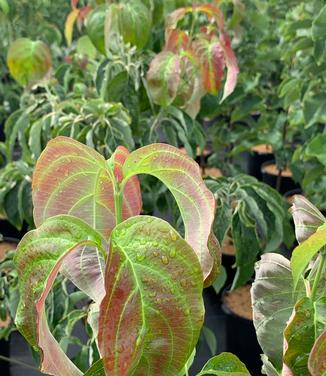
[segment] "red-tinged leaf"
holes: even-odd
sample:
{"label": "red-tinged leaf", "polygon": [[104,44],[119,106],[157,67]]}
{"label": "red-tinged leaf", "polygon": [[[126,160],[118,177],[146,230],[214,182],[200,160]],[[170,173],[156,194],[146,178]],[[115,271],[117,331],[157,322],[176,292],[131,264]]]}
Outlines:
{"label": "red-tinged leaf", "polygon": [[224,51],[225,60],[227,68],[227,76],[224,88],[224,92],[222,100],[223,102],[234,90],[237,82],[237,78],[239,71],[239,69],[236,57],[232,49],[231,41],[227,34],[224,33],[220,38],[220,44]]}
{"label": "red-tinged leaf", "polygon": [[82,27],[88,14],[89,14],[92,9],[90,6],[85,6],[80,9],[77,20],[78,29],[81,30]]}
{"label": "red-tinged leaf", "polygon": [[182,108],[186,113],[193,118],[195,118],[200,110],[201,99],[206,92],[202,80],[201,73],[200,64],[197,57],[191,49],[186,51],[183,51],[181,61],[181,79],[177,93],[176,99],[173,104],[178,107]]}
{"label": "red-tinged leaf", "polygon": [[202,180],[200,168],[192,159],[185,155],[178,149],[169,145],[163,144],[152,144],[139,149],[130,154],[124,165],[123,169],[125,180],[137,174],[149,174],[154,176],[162,181],[172,193],[179,207],[185,226],[185,239],[195,250],[200,261],[205,279],[211,272],[213,265],[213,260],[208,249],[207,245],[215,213],[215,200],[213,195],[207,188]]}
{"label": "red-tinged leaf", "polygon": [[150,68],[147,74],[148,87],[153,101],[161,106],[167,106],[171,104],[176,97],[180,82],[181,66],[181,58],[170,51],[163,51],[155,57],[151,63]]}
{"label": "red-tinged leaf", "polygon": [[67,17],[65,25],[65,36],[68,47],[70,47],[72,42],[72,37],[73,33],[74,25],[79,15],[80,10],[76,8],[74,8]]}
{"label": "red-tinged leaf", "polygon": [[[45,317],[44,306],[45,300],[56,276],[64,262],[66,257],[75,252],[86,253],[85,246],[90,245],[89,251],[93,251],[93,247],[97,247],[101,252],[105,252],[101,245],[105,243],[102,236],[84,222],[76,218],[68,216],[59,216],[47,220],[41,227],[26,234],[18,245],[14,259],[19,278],[20,298],[16,316],[16,326],[32,346],[40,348],[42,352],[42,369],[45,373],[53,375],[81,375],[80,371],[75,367],[65,355],[49,331]],[[96,281],[94,281],[93,291],[96,287]]]}
{"label": "red-tinged leaf", "polygon": [[42,41],[35,41],[25,38],[19,38],[10,45],[7,58],[7,63],[11,74],[20,85],[24,86],[32,84],[44,78],[48,73],[52,67],[51,54],[49,48]]}
{"label": "red-tinged leaf", "polygon": [[[50,141],[38,160],[34,171],[33,182],[34,221],[37,227],[47,219],[55,215],[66,214],[75,216],[83,220],[97,230],[107,238],[110,234],[116,223],[115,217],[114,198],[112,179],[112,174],[107,162],[102,156],[92,149],[70,138],[64,137],[59,137]],[[141,209],[141,198],[138,180],[133,179],[126,187],[123,205],[123,219],[139,214]],[[121,158],[118,151],[117,164],[121,163]],[[115,167],[115,174],[119,171],[119,167]],[[127,153],[126,149],[119,149]]]}
{"label": "red-tinged leaf", "polygon": [[326,219],[318,209],[310,202],[303,196],[299,195],[295,195],[293,201],[292,206],[290,209],[295,225],[295,229],[297,241],[300,243],[308,239],[311,235],[317,231],[318,227],[325,223]]}
{"label": "red-tinged leaf", "polygon": [[153,217],[139,216],[131,218],[117,226],[112,233],[111,244],[106,273],[106,288],[107,294],[101,304],[100,315],[99,346],[107,374],[111,376],[123,376],[131,374],[135,376],[152,375],[178,375],[189,358],[196,344],[203,321],[204,309],[202,299],[202,275],[200,265],[194,251],[167,222]]}
{"label": "red-tinged leaf", "polygon": [[71,0],[71,8],[73,9],[77,8],[77,7],[79,0]]}
{"label": "red-tinged leaf", "polygon": [[309,359],[308,364],[309,370],[312,376],[318,376],[326,374],[326,361],[325,363],[326,355],[326,328],[322,333],[317,339],[315,343],[309,356]]}
{"label": "red-tinged leaf", "polygon": [[326,319],[325,315],[326,309],[326,298],[325,296],[314,302],[306,296],[296,303],[293,313],[284,332],[285,350],[283,360],[285,365],[282,370],[292,376],[310,376],[310,373],[308,369],[308,359],[314,344],[316,336],[318,337],[323,331],[325,327]]}
{"label": "red-tinged leaf", "polygon": [[214,21],[217,25],[221,32],[224,32],[224,21],[223,12],[216,6],[212,4],[201,4],[199,5],[195,5],[178,9],[171,13],[166,19],[165,27],[166,31],[166,40],[168,40],[171,32],[177,28],[178,23],[186,14],[195,12],[200,13],[204,13],[208,17],[209,21]]}
{"label": "red-tinged leaf", "polygon": [[[126,219],[132,216],[137,215],[141,212],[142,201],[140,185],[139,181],[137,177],[132,177],[126,184],[124,188],[124,197],[129,199],[124,199],[123,212],[123,218]],[[123,179],[123,166],[125,162],[129,155],[129,151],[123,146],[119,146],[114,153],[112,158],[114,162],[114,174],[116,179],[121,183]]]}
{"label": "red-tinged leaf", "polygon": [[202,37],[197,40],[194,44],[194,48],[196,53],[200,60],[204,86],[208,93],[213,95],[217,95],[219,91],[223,77],[225,65],[224,51],[217,39],[210,41]]}
{"label": "red-tinged leaf", "polygon": [[173,30],[169,35],[168,39],[164,48],[165,51],[170,51],[174,53],[176,53],[180,50],[184,50],[189,48],[189,37],[187,33],[181,30]]}
{"label": "red-tinged leaf", "polygon": [[204,282],[204,286],[205,288],[211,286],[215,281],[221,272],[221,268],[222,254],[220,245],[218,241],[213,232],[211,232],[211,233],[208,240],[208,247],[211,257],[212,255],[213,261],[213,265],[212,269],[210,273],[207,277]]}

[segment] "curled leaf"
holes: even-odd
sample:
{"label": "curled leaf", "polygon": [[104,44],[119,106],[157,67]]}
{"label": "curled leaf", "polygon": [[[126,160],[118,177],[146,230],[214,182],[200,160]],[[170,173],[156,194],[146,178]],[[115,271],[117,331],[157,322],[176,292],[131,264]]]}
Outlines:
{"label": "curled leaf", "polygon": [[308,364],[309,370],[312,376],[316,376],[323,375],[326,373],[326,365],[325,361],[326,357],[326,328],[320,335],[317,339],[310,353],[309,358]]}
{"label": "curled leaf", "polygon": [[190,158],[174,147],[164,144],[152,144],[139,149],[130,154],[123,167],[123,172],[126,181],[131,177],[137,174],[149,174],[161,180],[172,193],[178,205],[185,227],[185,239],[194,249],[200,261],[205,280],[211,272],[213,265],[213,259],[209,252],[207,244],[210,235],[215,213],[215,200],[213,195],[206,187],[202,179],[199,166]]}
{"label": "curled leaf", "polygon": [[326,219],[318,209],[309,201],[303,196],[299,195],[295,195],[290,209],[295,225],[295,229],[297,241],[300,243],[307,239],[314,233],[315,233],[320,226],[325,223]]}

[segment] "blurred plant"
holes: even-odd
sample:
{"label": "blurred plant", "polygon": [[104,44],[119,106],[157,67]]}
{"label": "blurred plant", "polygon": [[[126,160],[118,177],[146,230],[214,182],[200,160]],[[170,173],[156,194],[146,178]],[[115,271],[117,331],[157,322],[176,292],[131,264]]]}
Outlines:
{"label": "blurred plant", "polygon": [[232,178],[221,177],[216,179],[207,179],[205,182],[209,189],[213,192],[216,199],[217,210],[213,227],[214,233],[221,245],[224,244],[227,234],[229,233],[235,248],[236,265],[237,271],[232,285],[232,289],[236,288],[245,284],[252,278],[254,271],[254,265],[259,254],[276,251],[284,241],[290,247],[294,239],[287,212],[286,204],[283,197],[279,195],[277,191],[265,184],[248,175],[240,175]]}
{"label": "blurred plant", "polygon": [[281,255],[270,253],[263,255],[261,260],[256,264],[256,275],[252,290],[252,300],[254,315],[254,322],[258,340],[264,352],[262,359],[264,364],[263,371],[268,376],[284,375],[299,376],[317,376],[324,375],[326,371],[325,358],[326,289],[325,269],[326,251],[326,228],[324,216],[307,200],[301,196],[295,196],[292,212],[295,224],[297,240],[300,244],[294,250],[291,258],[291,262]]}

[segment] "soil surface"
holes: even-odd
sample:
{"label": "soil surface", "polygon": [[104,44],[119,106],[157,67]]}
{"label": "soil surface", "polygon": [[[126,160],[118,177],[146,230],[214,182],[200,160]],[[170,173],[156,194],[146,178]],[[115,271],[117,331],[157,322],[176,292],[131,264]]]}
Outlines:
{"label": "soil surface", "polygon": [[247,285],[239,288],[230,292],[227,292],[224,297],[224,303],[229,310],[235,314],[241,317],[251,320],[253,319],[253,315],[252,311],[251,302],[250,291],[251,285]]}
{"label": "soil surface", "polygon": [[231,256],[235,256],[236,252],[235,248],[232,241],[233,240],[228,237],[227,237],[222,247],[222,254]]}
{"label": "soil surface", "polygon": [[205,168],[203,172],[203,177],[211,177],[215,178],[223,176],[221,170],[215,167],[211,167],[213,168]]}
{"label": "soil surface", "polygon": [[251,151],[255,152],[259,154],[271,154],[273,152],[272,147],[271,145],[267,144],[260,144],[251,148]]}
{"label": "soil surface", "polygon": [[[271,175],[278,176],[279,172],[279,171],[276,165],[274,164],[270,164],[263,167],[263,172],[267,173]],[[282,171],[282,177],[292,177],[292,173],[290,169],[288,168],[286,168],[286,169]]]}
{"label": "soil surface", "polygon": [[[196,156],[198,157],[202,155],[205,157],[209,156],[212,153],[211,150],[205,148],[202,153],[201,150],[199,147],[196,150]],[[188,155],[188,154],[185,148],[184,147],[180,147],[179,149],[183,154]]]}

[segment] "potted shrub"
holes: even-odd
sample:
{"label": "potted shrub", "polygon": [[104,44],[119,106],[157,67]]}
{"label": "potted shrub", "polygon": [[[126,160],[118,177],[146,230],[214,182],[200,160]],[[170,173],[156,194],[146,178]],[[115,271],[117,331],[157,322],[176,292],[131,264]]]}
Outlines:
{"label": "potted shrub", "polygon": [[296,228],[296,236],[299,244],[294,250],[290,261],[281,255],[272,253],[263,255],[261,260],[257,263],[255,281],[252,288],[252,300],[255,326],[258,340],[263,350],[264,373],[270,376],[282,374],[294,376],[309,375],[317,376],[325,373],[325,313],[325,254],[326,236],[325,217],[307,200],[302,196],[296,196],[291,210],[293,215]]}
{"label": "potted shrub", "polygon": [[[28,341],[42,352],[41,366],[42,372],[58,375],[65,373],[81,375],[81,371],[68,359],[50,332],[44,312],[46,298],[59,271],[95,301],[91,307],[88,317],[92,330],[92,338],[96,338],[102,359],[94,363],[86,374],[104,374],[111,371],[120,375],[128,374],[131,369],[135,372],[142,372],[151,364],[157,375],[170,373],[183,375],[188,373],[188,368],[203,320],[202,287],[211,283],[218,271],[218,248],[210,232],[214,216],[214,197],[207,189],[201,179],[199,167],[189,158],[184,156],[178,149],[162,144],[149,145],[129,154],[125,148],[119,147],[108,162],[92,149],[70,138],[58,137],[50,142],[39,159],[33,177],[34,220],[38,228],[25,235],[18,247],[15,257],[15,264],[19,275],[20,297],[16,320],[19,329]],[[186,230],[186,242],[168,223],[155,217],[139,216],[141,205],[140,188],[135,174],[146,173],[156,176],[164,182],[174,195],[182,214]],[[230,354],[222,354],[210,361],[199,375],[209,374],[215,371],[238,371],[245,375],[249,374],[245,366]],[[85,182],[94,188],[91,194],[86,186]],[[27,300],[33,300],[35,305],[26,304]],[[79,268],[86,261],[87,268]],[[188,183],[180,186],[179,181]],[[71,190],[71,183],[77,189]],[[31,263],[27,266],[27,256]]]}

